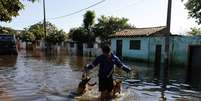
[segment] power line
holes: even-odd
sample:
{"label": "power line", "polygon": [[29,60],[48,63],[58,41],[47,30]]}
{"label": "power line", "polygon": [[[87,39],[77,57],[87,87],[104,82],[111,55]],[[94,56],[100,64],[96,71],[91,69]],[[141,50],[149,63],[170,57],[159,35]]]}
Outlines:
{"label": "power line", "polygon": [[76,14],[88,9],[100,4],[106,1],[107,0],[102,0],[98,2],[85,8],[79,10],[65,15],[52,18],[47,18],[50,20],[54,20],[63,18]]}

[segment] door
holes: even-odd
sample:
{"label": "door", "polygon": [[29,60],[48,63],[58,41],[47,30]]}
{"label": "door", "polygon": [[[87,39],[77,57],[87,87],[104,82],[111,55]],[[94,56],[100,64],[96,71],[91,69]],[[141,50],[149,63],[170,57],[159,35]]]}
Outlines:
{"label": "door", "polygon": [[154,78],[155,78],[159,79],[160,76],[160,72],[161,68],[160,70],[161,64],[161,47],[163,46],[159,45],[156,45],[155,51],[156,49],[155,53],[155,57],[154,68]]}
{"label": "door", "polygon": [[117,40],[116,45],[116,54],[120,59],[122,56],[122,40]]}
{"label": "door", "polygon": [[187,77],[187,82],[193,85],[193,86],[200,87],[199,85],[201,85],[201,74],[200,76],[201,72],[201,45],[196,45],[198,46],[189,46],[189,57],[188,62]]}

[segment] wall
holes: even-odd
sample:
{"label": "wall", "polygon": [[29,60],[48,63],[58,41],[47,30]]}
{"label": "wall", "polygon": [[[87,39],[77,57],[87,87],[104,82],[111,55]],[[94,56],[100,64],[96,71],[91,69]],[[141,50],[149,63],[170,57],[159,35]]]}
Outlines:
{"label": "wall", "polygon": [[[139,61],[147,61],[148,57],[148,48],[147,50],[148,46],[148,41],[146,37],[139,37],[137,38],[113,38],[111,41],[112,44],[111,45],[112,50],[115,54],[116,50],[116,40],[122,40],[122,56],[125,58],[132,58]],[[134,50],[132,49],[131,51],[130,46],[130,40],[141,40],[141,45],[140,50]]]}
{"label": "wall", "polygon": [[[93,44],[93,48],[87,48],[87,44],[83,43],[83,55],[86,56],[90,56],[94,57],[99,55],[102,54],[101,50],[97,43]],[[71,55],[78,55],[76,54],[77,50],[77,43],[74,42],[74,47],[70,47],[70,42],[68,43],[67,44],[68,53]]]}
{"label": "wall", "polygon": [[[122,40],[123,47],[122,50],[122,56],[127,58],[131,58],[141,60],[147,62],[154,63],[155,59],[156,49],[155,51],[156,45],[162,45],[161,54],[161,63],[164,63],[165,45],[165,37],[134,37],[132,38],[113,38],[111,39],[111,43],[112,51],[116,52],[116,40]],[[169,48],[170,56],[170,61],[172,64],[173,65],[185,66],[186,67],[188,63],[188,49],[189,45],[201,45],[201,36],[171,36],[170,39],[170,44]],[[129,41],[131,40],[141,40],[141,50],[130,50],[129,47]]]}
{"label": "wall", "polygon": [[172,38],[172,50],[171,54],[172,54],[171,60],[172,64],[176,65],[180,65],[187,66],[188,60],[188,49],[190,45],[201,45],[201,36],[175,36],[173,37]]}

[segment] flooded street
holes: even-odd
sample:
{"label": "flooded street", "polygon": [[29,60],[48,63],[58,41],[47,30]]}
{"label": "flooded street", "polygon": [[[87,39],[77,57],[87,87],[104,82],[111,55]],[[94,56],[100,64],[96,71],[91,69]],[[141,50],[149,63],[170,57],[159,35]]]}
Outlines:
{"label": "flooded street", "polygon": [[[69,97],[71,92],[75,91],[80,81],[82,72],[81,73],[82,68],[86,63],[90,63],[94,58],[87,57],[71,56],[66,53],[52,54],[45,54],[40,51],[31,52],[33,51],[28,52],[21,50],[18,56],[0,56],[0,101],[84,101],[93,100],[99,96],[97,84],[88,92],[83,97],[73,98]],[[173,69],[170,76],[171,80],[169,81],[172,82],[165,87],[168,89],[161,89],[162,85],[161,81],[157,81],[153,79],[153,70],[152,66],[137,63],[129,62],[124,63],[138,70],[138,74],[134,73],[134,71],[130,74],[126,74],[118,69],[115,69],[115,78],[123,80],[123,86],[122,92],[114,101],[201,101],[201,92],[197,90],[192,88],[188,85],[183,83],[183,79],[184,73],[181,72],[183,68],[177,69]],[[98,68],[96,68],[91,71],[90,75],[92,78],[92,82],[98,82],[97,77],[97,72]]]}

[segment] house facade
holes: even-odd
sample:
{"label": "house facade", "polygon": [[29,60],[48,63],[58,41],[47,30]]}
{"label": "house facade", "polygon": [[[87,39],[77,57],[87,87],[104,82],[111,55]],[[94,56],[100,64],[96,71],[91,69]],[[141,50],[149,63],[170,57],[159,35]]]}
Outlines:
{"label": "house facade", "polygon": [[[137,61],[145,62],[149,63],[153,63],[153,64],[157,62],[162,63],[164,63],[165,47],[165,27],[161,26],[161,27],[138,28],[132,29],[127,29],[116,33],[112,36],[111,37],[111,45],[112,51],[118,55],[118,56],[124,58],[122,59],[127,59]],[[170,41],[169,45],[169,49],[170,57],[169,55],[171,65],[177,65],[188,66],[190,50],[191,47],[196,46],[201,46],[201,37],[199,36],[190,36],[174,35],[170,35],[169,37]]]}

